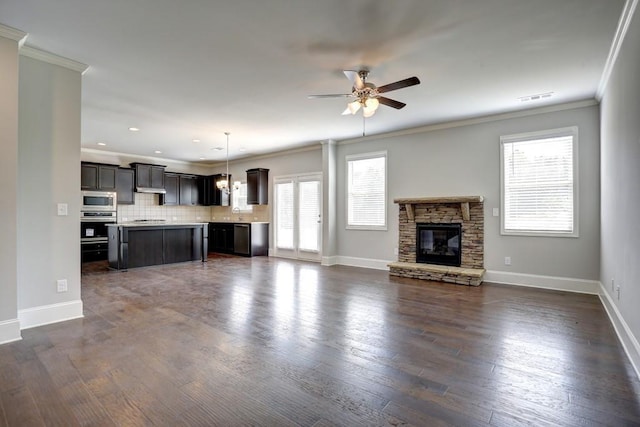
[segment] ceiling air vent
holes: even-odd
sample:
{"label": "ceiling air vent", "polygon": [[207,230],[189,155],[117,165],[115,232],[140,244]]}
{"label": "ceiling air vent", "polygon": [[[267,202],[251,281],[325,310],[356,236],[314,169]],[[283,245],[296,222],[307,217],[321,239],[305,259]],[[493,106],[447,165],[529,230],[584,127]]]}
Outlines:
{"label": "ceiling air vent", "polygon": [[545,93],[530,95],[517,98],[522,102],[536,101],[549,98],[552,96],[554,92],[548,92],[546,93]]}

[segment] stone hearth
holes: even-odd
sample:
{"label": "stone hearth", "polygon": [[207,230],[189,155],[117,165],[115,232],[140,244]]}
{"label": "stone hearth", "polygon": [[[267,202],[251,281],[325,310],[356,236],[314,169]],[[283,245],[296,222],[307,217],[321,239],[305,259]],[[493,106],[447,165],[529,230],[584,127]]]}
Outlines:
{"label": "stone hearth", "polygon": [[[400,205],[399,214],[399,249],[398,262],[389,264],[391,275],[477,286],[481,284],[484,271],[484,212],[482,196],[465,196],[463,197],[436,197],[395,199],[394,202]],[[460,267],[416,263],[416,223],[432,223],[437,224],[460,223],[462,227],[462,254]]]}

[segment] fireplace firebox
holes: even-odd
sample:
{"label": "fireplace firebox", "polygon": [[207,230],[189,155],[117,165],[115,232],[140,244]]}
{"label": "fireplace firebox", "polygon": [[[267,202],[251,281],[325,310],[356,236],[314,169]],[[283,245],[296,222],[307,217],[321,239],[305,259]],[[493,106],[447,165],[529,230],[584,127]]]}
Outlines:
{"label": "fireplace firebox", "polygon": [[462,233],[461,224],[456,223],[446,224],[416,223],[416,263],[422,263],[455,266],[459,267],[461,264],[461,241]]}

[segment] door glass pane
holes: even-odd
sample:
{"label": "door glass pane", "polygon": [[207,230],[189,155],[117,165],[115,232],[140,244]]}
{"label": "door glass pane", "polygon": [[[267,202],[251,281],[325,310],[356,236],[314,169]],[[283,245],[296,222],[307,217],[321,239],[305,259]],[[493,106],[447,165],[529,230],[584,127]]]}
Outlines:
{"label": "door glass pane", "polygon": [[276,183],[276,190],[276,247],[282,249],[293,249],[294,245],[294,186],[292,182]]}
{"label": "door glass pane", "polygon": [[298,247],[300,250],[313,251],[319,251],[319,229],[320,201],[319,196],[320,185],[319,181],[299,182],[299,242]]}

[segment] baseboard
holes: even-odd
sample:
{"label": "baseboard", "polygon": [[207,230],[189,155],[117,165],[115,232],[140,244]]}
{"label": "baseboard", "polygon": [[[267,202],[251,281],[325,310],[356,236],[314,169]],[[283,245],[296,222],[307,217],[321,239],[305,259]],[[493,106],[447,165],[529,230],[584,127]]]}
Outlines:
{"label": "baseboard", "polygon": [[630,361],[639,379],[640,377],[640,344],[617,308],[610,296],[606,291],[602,283],[600,283],[599,296],[602,303]]}
{"label": "baseboard", "polygon": [[382,270],[389,270],[388,264],[394,261],[386,260],[380,260],[363,258],[342,256],[336,256],[336,264],[341,265],[373,269]]}
{"label": "baseboard", "polygon": [[11,319],[4,321],[0,322],[0,344],[4,344],[20,340],[22,339],[20,331],[20,323],[18,319]]}
{"label": "baseboard", "polygon": [[556,290],[597,295],[599,294],[600,281],[571,278],[536,275],[487,270],[482,281],[487,282],[512,285]]}
{"label": "baseboard", "polygon": [[337,265],[338,263],[338,256],[323,256],[321,261],[321,265],[324,266],[330,266]]}
{"label": "baseboard", "polygon": [[20,322],[21,329],[27,329],[40,326],[83,317],[83,304],[81,300],[76,300],[68,302],[41,306],[20,310],[18,312],[18,318]]}

